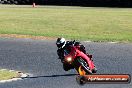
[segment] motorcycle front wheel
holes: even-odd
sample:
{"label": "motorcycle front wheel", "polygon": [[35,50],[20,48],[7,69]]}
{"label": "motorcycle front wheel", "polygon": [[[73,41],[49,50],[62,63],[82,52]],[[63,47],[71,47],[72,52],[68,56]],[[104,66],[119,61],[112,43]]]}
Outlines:
{"label": "motorcycle front wheel", "polygon": [[79,75],[83,75],[92,74],[92,72],[89,67],[86,61],[84,60],[80,57],[76,59],[75,64],[75,69],[78,71]]}

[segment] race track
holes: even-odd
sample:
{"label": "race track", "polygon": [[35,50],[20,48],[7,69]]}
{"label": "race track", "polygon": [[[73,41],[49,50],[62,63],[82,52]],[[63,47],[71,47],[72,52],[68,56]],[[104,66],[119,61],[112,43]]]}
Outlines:
{"label": "race track", "polygon": [[[57,49],[55,45],[55,41],[47,40],[41,40],[21,39],[9,39],[1,38],[0,41],[0,68],[17,70],[25,73],[29,73],[32,74],[31,77],[21,80],[10,82],[4,83],[0,83],[0,88],[132,88],[132,84],[87,84],[83,86],[78,85],[75,79],[76,77],[76,71],[73,70],[66,72],[62,69],[62,65],[60,61],[56,58],[58,58],[56,52]],[[122,74],[131,74],[132,76],[132,44],[120,44],[100,43],[89,43],[83,42],[83,43],[86,47],[87,51],[91,54],[93,54],[93,58],[96,65],[98,69],[98,74],[117,74],[121,73]]]}

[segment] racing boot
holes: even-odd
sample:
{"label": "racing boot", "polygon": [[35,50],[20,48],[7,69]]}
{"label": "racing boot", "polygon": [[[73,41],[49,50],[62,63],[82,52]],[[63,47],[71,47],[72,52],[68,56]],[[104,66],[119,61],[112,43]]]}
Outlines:
{"label": "racing boot", "polygon": [[97,68],[95,67],[96,68],[92,69],[92,73],[96,73],[97,72]]}
{"label": "racing boot", "polygon": [[86,55],[91,59],[92,59],[92,55],[91,55],[87,53]]}

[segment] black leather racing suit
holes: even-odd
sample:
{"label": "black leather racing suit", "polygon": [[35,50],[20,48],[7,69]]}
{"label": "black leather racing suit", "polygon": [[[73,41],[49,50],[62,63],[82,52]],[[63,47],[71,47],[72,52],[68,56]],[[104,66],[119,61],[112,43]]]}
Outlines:
{"label": "black leather racing suit", "polygon": [[64,58],[64,50],[66,49],[67,50],[71,44],[72,46],[74,42],[74,46],[80,46],[80,51],[81,51],[86,54],[86,51],[84,46],[79,42],[67,41],[65,47],[61,48],[57,50],[57,53],[59,57],[59,60],[60,58],[62,63],[63,63],[63,68],[66,72],[67,71],[71,69],[73,69],[75,68],[71,65],[64,64],[63,62]]}
{"label": "black leather racing suit", "polygon": [[[61,48],[57,50],[57,53],[59,57],[59,60],[60,58],[62,62],[64,58],[64,50],[68,48],[69,46],[73,44],[73,41],[67,41],[65,47]],[[79,45],[80,46],[80,50],[84,53],[86,54],[86,51],[84,46],[79,42],[74,42],[74,45],[77,46]]]}

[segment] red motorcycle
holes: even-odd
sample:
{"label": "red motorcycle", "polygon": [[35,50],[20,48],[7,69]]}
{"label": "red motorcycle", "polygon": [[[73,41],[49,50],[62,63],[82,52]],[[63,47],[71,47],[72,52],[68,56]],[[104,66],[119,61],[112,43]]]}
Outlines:
{"label": "red motorcycle", "polygon": [[85,75],[89,74],[96,73],[97,70],[92,59],[91,60],[92,56],[93,55],[88,55],[84,54],[81,50],[80,52],[80,47],[78,46],[74,46],[74,44],[70,46],[68,46],[70,47],[65,50],[64,51],[64,58],[65,56],[63,63],[63,68],[66,69],[68,67],[75,68],[76,70],[79,74],[80,75]]}

